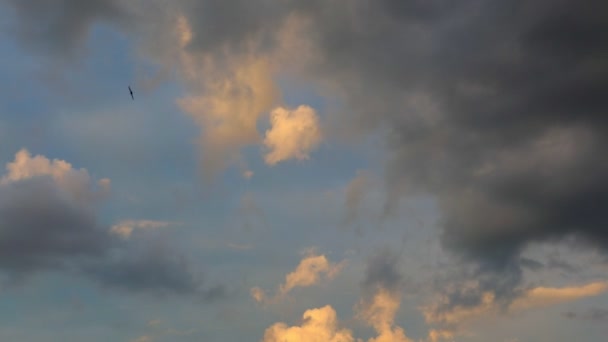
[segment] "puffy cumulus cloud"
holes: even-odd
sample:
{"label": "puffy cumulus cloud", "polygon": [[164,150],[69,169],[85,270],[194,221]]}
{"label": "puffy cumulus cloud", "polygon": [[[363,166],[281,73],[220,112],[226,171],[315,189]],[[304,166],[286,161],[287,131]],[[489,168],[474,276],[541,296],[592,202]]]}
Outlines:
{"label": "puffy cumulus cloud", "polygon": [[304,312],[302,325],[289,327],[284,323],[277,323],[266,329],[262,342],[356,342],[350,330],[344,328],[340,328],[336,312],[331,306],[328,305],[323,307],[315,309],[311,309]]}
{"label": "puffy cumulus cloud", "polygon": [[19,279],[40,271],[55,271],[68,272],[87,277],[102,285],[128,291],[202,295],[205,299],[212,299],[223,295],[223,287],[204,289],[200,278],[188,269],[188,265],[182,256],[166,248],[157,248],[147,244],[127,243],[115,238],[108,228],[98,221],[96,209],[96,204],[110,182],[106,180],[95,182],[85,169],[75,169],[68,162],[61,160],[52,160],[40,155],[33,156],[26,150],[21,150],[16,153],[14,161],[7,163],[7,172],[0,180],[0,271],[11,277]]}
{"label": "puffy cumulus cloud", "polygon": [[[0,179],[0,185],[5,185],[23,180],[44,176],[50,177],[54,183],[70,194],[74,199],[86,202],[90,200],[102,197],[108,194],[111,183],[109,179],[105,178],[99,180],[94,184],[87,170],[82,168],[80,169],[74,169],[71,164],[63,160],[56,159],[52,160],[40,155],[32,156],[29,151],[25,149],[21,149],[16,153],[14,162],[7,163],[6,168],[7,173]],[[96,189],[91,188],[95,186]]]}
{"label": "puffy cumulus cloud", "polygon": [[[522,294],[512,301],[506,307],[501,304],[493,292],[487,291],[483,293],[481,300],[475,299],[474,304],[450,307],[451,299],[446,295],[441,295],[433,305],[421,308],[427,323],[435,328],[429,334],[431,341],[451,340],[457,334],[464,333],[464,325],[476,319],[490,315],[499,315],[506,312],[521,312],[525,310],[540,308],[599,295],[608,291],[608,282],[596,282],[583,285],[558,288],[542,287],[537,287],[522,291]],[[460,288],[460,293],[465,297],[467,292],[476,291],[479,285],[476,281],[471,281]]]}
{"label": "puffy cumulus cloud", "polygon": [[309,153],[318,147],[322,139],[319,119],[314,109],[309,106],[302,105],[292,110],[286,108],[280,107],[273,110],[270,115],[270,119],[271,127],[265,132],[264,144],[268,151],[264,157],[266,164],[273,165],[291,159],[296,159],[301,160],[309,158]]}
{"label": "puffy cumulus cloud", "polygon": [[150,230],[168,227],[172,225],[179,224],[175,222],[162,221],[146,220],[124,220],[114,225],[110,228],[110,232],[119,236],[125,239],[131,238],[131,235],[135,229]]}
{"label": "puffy cumulus cloud", "polygon": [[[304,258],[300,262],[294,271],[287,274],[285,278],[285,283],[280,285],[275,297],[273,300],[279,300],[295,288],[300,287],[308,287],[316,285],[324,278],[330,280],[334,278],[342,269],[346,264],[346,260],[339,263],[333,263],[328,260],[325,255],[318,255],[311,249]],[[254,300],[260,303],[264,303],[270,300],[262,289],[258,287],[255,287],[250,290],[250,294]]]}

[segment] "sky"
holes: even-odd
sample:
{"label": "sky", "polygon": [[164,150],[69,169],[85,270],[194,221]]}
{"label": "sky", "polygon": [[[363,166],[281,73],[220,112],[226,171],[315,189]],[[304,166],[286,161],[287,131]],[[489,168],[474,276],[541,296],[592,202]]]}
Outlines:
{"label": "sky", "polygon": [[172,341],[329,342],[471,342],[604,341],[608,331],[608,158],[603,150],[608,143],[608,61],[607,57],[608,5],[605,1],[375,0],[129,0],[0,0],[0,341],[93,341],[155,342]]}

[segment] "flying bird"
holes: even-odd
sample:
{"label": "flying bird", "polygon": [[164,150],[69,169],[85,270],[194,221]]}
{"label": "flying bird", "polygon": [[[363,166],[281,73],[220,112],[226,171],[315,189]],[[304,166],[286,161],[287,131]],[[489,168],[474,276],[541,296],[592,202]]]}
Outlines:
{"label": "flying bird", "polygon": [[130,86],[128,87],[129,89],[129,91],[132,98],[133,101],[134,99],[133,93]]}

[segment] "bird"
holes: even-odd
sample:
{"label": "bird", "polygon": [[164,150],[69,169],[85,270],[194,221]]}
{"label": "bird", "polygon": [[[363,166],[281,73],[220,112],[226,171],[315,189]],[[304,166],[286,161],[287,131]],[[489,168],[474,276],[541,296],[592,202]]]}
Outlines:
{"label": "bird", "polygon": [[128,87],[129,89],[129,91],[132,98],[133,101],[134,99],[133,93],[130,86]]}

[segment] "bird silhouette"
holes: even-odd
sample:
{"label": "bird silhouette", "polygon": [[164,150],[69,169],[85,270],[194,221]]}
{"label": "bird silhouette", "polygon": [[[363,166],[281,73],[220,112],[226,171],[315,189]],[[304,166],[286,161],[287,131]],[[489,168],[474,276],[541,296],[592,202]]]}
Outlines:
{"label": "bird silhouette", "polygon": [[133,93],[130,86],[128,87],[129,89],[129,91],[132,98],[133,101],[134,99]]}

